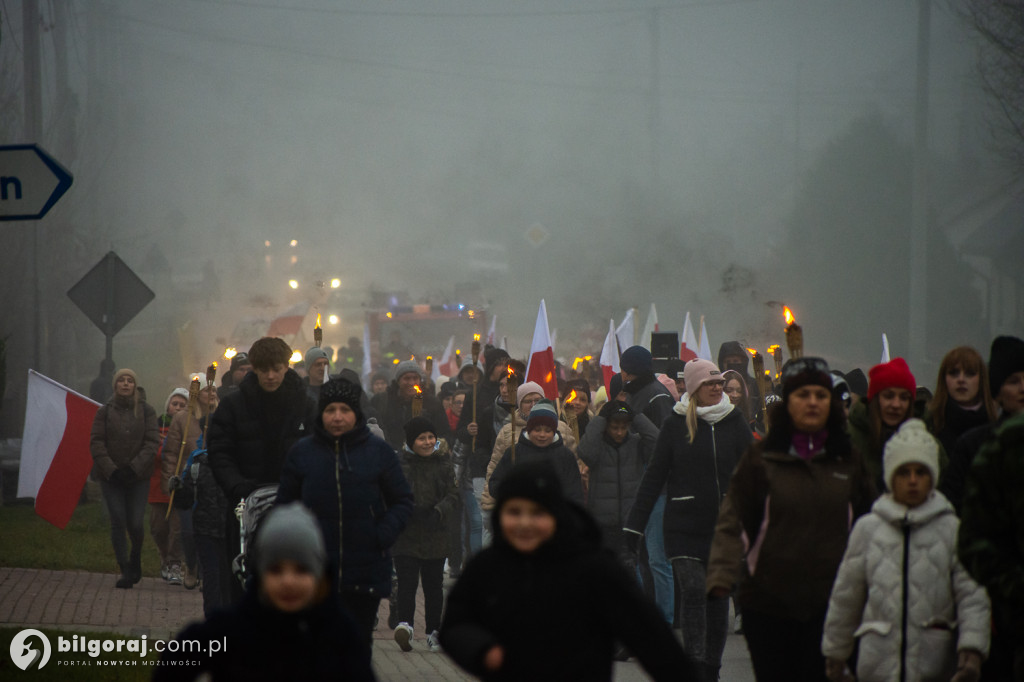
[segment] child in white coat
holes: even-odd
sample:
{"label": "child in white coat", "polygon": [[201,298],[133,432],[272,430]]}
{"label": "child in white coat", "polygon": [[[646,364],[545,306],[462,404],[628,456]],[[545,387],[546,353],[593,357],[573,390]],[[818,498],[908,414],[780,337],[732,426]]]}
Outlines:
{"label": "child in white coat", "polygon": [[950,502],[934,488],[938,477],[938,444],[918,418],[905,421],[885,445],[883,462],[885,482],[889,490],[874,503],[871,513],[856,521],[831,593],[822,644],[828,678],[834,682],[853,682],[847,663],[859,641],[856,680],[867,682],[886,680],[976,682],[989,646],[990,604],[985,590],[972,579],[955,555],[959,521]]}

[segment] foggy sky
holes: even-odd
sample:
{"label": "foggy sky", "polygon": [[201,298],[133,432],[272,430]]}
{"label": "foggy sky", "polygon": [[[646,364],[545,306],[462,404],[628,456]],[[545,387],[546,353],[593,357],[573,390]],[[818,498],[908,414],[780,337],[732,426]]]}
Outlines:
{"label": "foggy sky", "polygon": [[[77,101],[72,112],[57,100],[53,32],[43,33],[44,138],[37,141],[73,170],[76,183],[40,228],[67,238],[75,256],[52,265],[44,289],[49,333],[78,341],[78,357],[70,363],[49,349],[43,363],[80,385],[94,375],[104,339],[65,298],[65,291],[111,248],[145,280],[160,280],[157,300],[115,340],[115,357],[145,363],[131,339],[156,323],[192,321],[200,354],[213,355],[238,318],[255,313],[246,302],[256,292],[284,305],[292,299],[283,269],[263,269],[266,239],[273,243],[275,264],[290,253],[278,245],[296,238],[302,281],[339,275],[348,288],[397,288],[437,301],[450,296],[456,283],[475,281],[516,354],[525,354],[541,297],[566,357],[582,351],[571,340],[584,327],[599,335],[631,305],[640,308],[638,331],[650,302],[657,304],[662,330],[681,330],[684,313],[706,317],[713,348],[733,337],[761,347],[781,342],[781,314],[765,302],[784,298],[800,318],[801,298],[827,298],[825,282],[783,291],[776,281],[794,203],[818,154],[856,119],[874,111],[907,145],[912,141],[917,3],[882,0],[716,0],[669,2],[496,1],[330,2],[308,0],[70,3],[63,18],[69,32],[69,86]],[[989,169],[966,28],[938,2],[933,9],[929,152],[956,165],[965,146]],[[825,355],[856,326],[858,343],[832,359],[845,367],[877,363],[881,333],[906,325],[907,311],[880,304],[877,320],[803,319],[815,353]],[[20,15],[7,12],[1,49],[5,83],[21,84]],[[214,263],[221,278],[222,300],[210,303],[193,295],[176,302],[172,291],[198,279],[206,262]],[[143,266],[155,248],[169,261],[174,277],[162,281]],[[737,291],[723,292],[723,273],[732,265],[744,273]],[[551,237],[538,248],[525,238],[530,226],[541,225]],[[24,366],[27,343],[18,340],[12,364]],[[871,254],[864,254],[863,270],[848,277],[871,277]],[[8,252],[4,267],[19,267]],[[4,137],[21,142],[17,128]]]}

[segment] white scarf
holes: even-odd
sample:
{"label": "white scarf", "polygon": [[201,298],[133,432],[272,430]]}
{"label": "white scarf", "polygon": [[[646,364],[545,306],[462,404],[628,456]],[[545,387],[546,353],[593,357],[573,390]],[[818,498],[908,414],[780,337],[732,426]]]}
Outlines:
{"label": "white scarf", "polygon": [[[730,414],[734,407],[728,395],[723,392],[720,402],[715,405],[703,407],[699,405],[696,409],[698,418],[710,424],[716,424]],[[689,393],[684,393],[676,404],[673,409],[676,413],[685,417],[687,413],[690,401],[690,397]]]}

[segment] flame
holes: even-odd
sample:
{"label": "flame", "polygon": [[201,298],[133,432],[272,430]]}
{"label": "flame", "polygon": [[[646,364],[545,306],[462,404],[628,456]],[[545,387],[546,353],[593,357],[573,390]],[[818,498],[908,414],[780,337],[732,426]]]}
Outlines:
{"label": "flame", "polygon": [[746,349],[753,357],[757,357],[758,353],[757,349],[747,347]]}
{"label": "flame", "polygon": [[229,347],[225,349],[224,356],[225,358],[230,360],[232,358],[237,354],[237,349],[233,347]]}
{"label": "flame", "polygon": [[432,361],[433,359],[433,357],[428,355],[427,357],[426,355],[426,361]]}
{"label": "flame", "polygon": [[216,370],[218,366],[217,360],[212,363],[212,367]]}
{"label": "flame", "polygon": [[770,377],[771,373],[770,370],[766,369],[765,371],[765,375],[769,377]]}
{"label": "flame", "polygon": [[777,351],[781,350],[781,346],[778,344],[772,344],[767,350],[768,353],[774,355],[776,351]]}
{"label": "flame", "polygon": [[418,395],[422,394],[422,390],[419,385],[415,385],[414,388],[416,392],[417,396]]}
{"label": "flame", "polygon": [[316,318],[315,327],[317,329],[321,328],[321,315],[318,311]]}
{"label": "flame", "polygon": [[591,355],[587,355],[583,357],[584,360],[588,362],[592,360],[593,358],[593,356]]}
{"label": "flame", "polygon": [[565,400],[566,403],[570,403],[574,401],[577,397],[577,393],[574,388],[567,396]]}
{"label": "flame", "polygon": [[455,352],[455,354],[457,357],[461,355],[461,351],[460,349],[456,349]]}
{"label": "flame", "polygon": [[481,335],[479,334],[474,334],[473,336],[473,340],[477,342],[479,342],[481,339]]}
{"label": "flame", "polygon": [[791,311],[788,306],[783,305],[783,311],[786,324],[789,325],[795,323],[795,319]]}
{"label": "flame", "polygon": [[583,360],[584,359],[580,357],[576,357],[573,362],[572,367],[572,368],[575,372],[577,370],[579,365]]}
{"label": "flame", "polygon": [[515,374],[513,369],[510,364],[507,368],[507,376],[510,380],[511,379],[513,378]]}

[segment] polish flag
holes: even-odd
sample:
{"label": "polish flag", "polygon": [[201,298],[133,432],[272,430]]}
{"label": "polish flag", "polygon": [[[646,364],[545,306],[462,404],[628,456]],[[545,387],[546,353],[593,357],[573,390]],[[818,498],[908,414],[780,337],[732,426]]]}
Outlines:
{"label": "polish flag", "polygon": [[527,368],[527,381],[537,382],[544,390],[545,397],[552,400],[557,400],[558,388],[553,350],[549,331],[545,300],[541,299],[540,305]]}
{"label": "polish flag", "polygon": [[455,339],[454,335],[452,335],[439,361],[434,363],[434,367],[438,373],[438,376],[443,375],[452,378],[456,377],[460,369],[455,360],[454,349]]}
{"label": "polish flag", "polygon": [[634,309],[630,308],[623,320],[615,331],[620,351],[624,351],[629,348],[635,345],[635,320]]}
{"label": "polish flag", "polygon": [[890,354],[889,342],[887,336],[884,332],[882,335],[882,346],[883,348],[881,358],[881,363],[887,363],[891,361]]}
{"label": "polish flag", "polygon": [[305,303],[301,303],[290,307],[284,311],[277,317],[272,320],[266,336],[282,338],[288,336],[295,336],[301,331],[302,325],[309,311],[309,305]]}
{"label": "polish flag", "polygon": [[689,312],[687,311],[684,324],[682,344],[680,352],[680,359],[687,362],[698,357],[697,352],[698,344],[691,321]]}
{"label": "polish flag", "polygon": [[620,372],[619,355],[615,333],[614,320],[609,320],[609,330],[605,340],[599,362],[602,373],[602,377],[608,400],[614,398],[610,394],[610,381],[613,375]]}
{"label": "polish flag", "polygon": [[485,343],[487,345],[495,346],[496,340],[496,315],[492,315],[490,324]]}
{"label": "polish flag", "polygon": [[17,497],[34,497],[36,514],[59,528],[65,528],[71,517],[93,465],[90,449],[90,435],[94,417],[100,405],[33,370],[29,370],[26,412],[24,424]]}
{"label": "polish flag", "polygon": [[704,316],[701,316],[700,324],[701,326],[700,337],[700,341],[697,352],[698,357],[704,360],[713,362]]}
{"label": "polish flag", "polygon": [[654,303],[652,303],[648,314],[647,319],[638,343],[646,348],[650,349],[652,334],[659,331],[658,318],[656,308]]}

